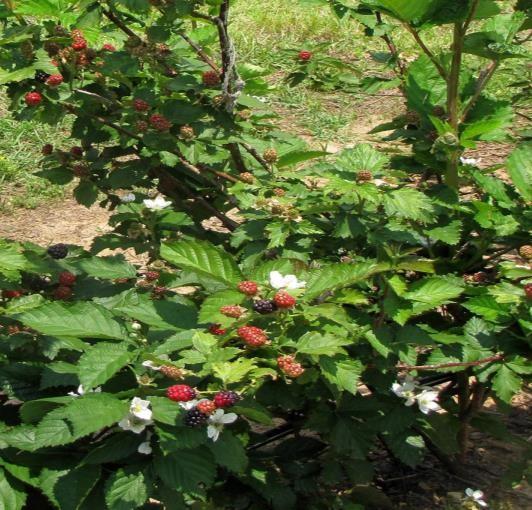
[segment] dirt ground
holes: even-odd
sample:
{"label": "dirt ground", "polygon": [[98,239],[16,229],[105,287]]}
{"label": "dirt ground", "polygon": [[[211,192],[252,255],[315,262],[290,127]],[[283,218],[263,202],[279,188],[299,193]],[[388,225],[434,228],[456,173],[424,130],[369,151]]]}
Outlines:
{"label": "dirt ground", "polygon": [[[474,432],[471,437],[474,447],[464,467],[468,478],[449,473],[435,457],[429,455],[423,464],[414,470],[392,462],[386,453],[376,452],[378,470],[376,478],[378,484],[391,498],[396,508],[410,510],[448,509],[454,493],[461,496],[467,487],[484,490],[491,509],[510,510],[528,510],[532,508],[532,491],[526,484],[513,490],[500,487],[498,483],[503,472],[520,454],[522,447],[500,442],[480,432]],[[14,213],[0,215],[0,237],[46,245],[60,242],[89,248],[94,237],[110,230],[107,224],[109,212],[95,205],[89,209],[76,203],[72,197],[63,200],[47,203],[32,210],[20,209]],[[357,105],[360,111],[356,123],[349,127],[355,142],[372,142],[382,148],[382,141],[367,133],[375,126],[404,109],[402,99],[390,94],[389,98],[371,97]],[[532,394],[524,392],[515,399],[511,410],[505,421],[510,430],[524,440],[529,441],[532,437],[532,417],[529,411],[532,403]],[[511,145],[497,145],[481,144],[477,150],[468,152],[467,156],[481,159],[480,166],[484,167],[501,163],[511,150]],[[283,123],[292,128],[296,124],[293,112],[283,111],[281,116]],[[326,149],[336,153],[344,147],[329,142]],[[313,146],[311,135],[303,131],[299,134]],[[488,411],[495,413],[496,409],[493,405]]]}

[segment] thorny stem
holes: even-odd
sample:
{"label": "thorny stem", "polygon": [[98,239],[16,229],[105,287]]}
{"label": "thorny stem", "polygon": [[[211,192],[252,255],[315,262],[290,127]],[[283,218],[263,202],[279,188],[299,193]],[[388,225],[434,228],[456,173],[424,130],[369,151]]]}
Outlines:
{"label": "thorny stem", "polygon": [[[395,61],[395,65],[397,69],[398,73],[400,77],[404,77],[406,70],[405,64],[399,55],[398,49],[390,35],[385,33],[381,37],[386,43],[391,54]],[[378,24],[383,24],[382,14],[378,11],[375,13]]]}
{"label": "thorny stem", "polygon": [[480,73],[479,77],[474,94],[465,107],[462,114],[461,119],[462,123],[466,120],[469,113],[478,100],[483,91],[495,73],[500,63],[494,60],[489,66]]}
{"label": "thorny stem", "polygon": [[434,54],[427,46],[421,38],[418,32],[412,27],[407,23],[405,23],[404,26],[408,32],[412,35],[420,47],[433,63],[441,77],[447,82],[447,72],[440,62],[439,62]]}
{"label": "thorny stem", "polygon": [[504,360],[504,354],[497,354],[492,356],[475,361],[469,362],[461,362],[445,363],[433,365],[420,365],[416,366],[404,365],[400,364],[395,367],[397,370],[406,371],[429,371],[448,368],[463,367],[470,367],[479,366],[490,363]]}

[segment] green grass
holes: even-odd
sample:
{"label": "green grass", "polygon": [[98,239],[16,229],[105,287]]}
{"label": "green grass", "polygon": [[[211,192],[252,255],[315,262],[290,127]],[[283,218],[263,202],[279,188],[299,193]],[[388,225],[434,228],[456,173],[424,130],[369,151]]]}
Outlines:
{"label": "green grass", "polygon": [[0,212],[9,212],[18,207],[33,208],[44,201],[64,196],[64,187],[52,185],[47,181],[36,176],[35,173],[40,169],[41,147],[46,143],[54,142],[65,139],[66,133],[60,127],[52,127],[30,122],[17,122],[9,117],[9,113],[4,110],[5,99],[0,95]]}

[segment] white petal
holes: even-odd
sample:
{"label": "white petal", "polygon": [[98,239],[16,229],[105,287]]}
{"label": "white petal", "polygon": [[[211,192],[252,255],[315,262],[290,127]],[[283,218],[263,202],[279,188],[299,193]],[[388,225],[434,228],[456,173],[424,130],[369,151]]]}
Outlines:
{"label": "white petal", "polygon": [[149,441],[148,441],[141,443],[138,447],[137,452],[145,455],[149,455],[152,453],[152,449]]}
{"label": "white petal", "polygon": [[79,397],[80,395],[78,393],[74,392],[71,391],[70,393],[69,391],[67,395],[70,396],[75,397]]}
{"label": "white petal", "polygon": [[234,413],[228,413],[221,417],[221,419],[222,423],[227,424],[232,423],[237,420],[238,416]]}
{"label": "white petal", "polygon": [[484,493],[483,492],[479,490],[475,490],[472,495],[473,498],[476,499],[483,499],[484,495]]}
{"label": "white petal", "polygon": [[97,393],[101,393],[102,392],[102,388],[100,387],[98,387],[94,389],[93,392]]}
{"label": "white petal", "polygon": [[298,287],[298,281],[296,276],[294,275],[286,275],[284,278],[285,288],[289,290],[297,289]]}
{"label": "white petal", "polygon": [[476,500],[476,503],[483,507],[487,507],[488,506],[486,502],[482,500]]}
{"label": "white petal", "polygon": [[270,272],[270,285],[275,289],[279,289],[283,288],[285,284],[285,280],[283,276],[277,271],[274,271]]}
{"label": "white petal", "polygon": [[180,401],[179,406],[186,410],[189,410],[193,408],[197,405],[198,401],[199,400],[190,400],[192,401],[185,402],[181,402]]}
{"label": "white petal", "polygon": [[471,497],[473,497],[474,492],[475,492],[474,490],[470,488],[466,488],[465,492],[466,496]]}
{"label": "white petal", "polygon": [[84,395],[85,392],[83,386],[81,385],[79,385],[77,389],[77,393],[80,395]]}
{"label": "white petal", "polygon": [[209,425],[207,428],[207,433],[208,437],[214,441],[217,441],[219,437],[220,433],[220,429],[212,425]]}
{"label": "white petal", "polygon": [[147,360],[142,363],[142,366],[153,370],[158,371],[160,370],[161,366],[150,360]]}

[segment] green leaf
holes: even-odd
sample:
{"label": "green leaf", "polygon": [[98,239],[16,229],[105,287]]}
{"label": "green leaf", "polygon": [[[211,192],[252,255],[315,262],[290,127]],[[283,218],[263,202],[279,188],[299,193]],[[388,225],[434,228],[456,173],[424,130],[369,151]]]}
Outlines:
{"label": "green leaf", "polygon": [[253,359],[243,358],[239,358],[232,362],[213,363],[212,368],[214,375],[224,382],[224,386],[232,383],[241,382],[249,372],[258,367]]}
{"label": "green leaf", "polygon": [[183,240],[171,243],[163,243],[161,247],[161,256],[173,264],[180,268],[190,270],[200,274],[208,276],[229,286],[233,286],[242,280],[242,275],[232,256],[208,242],[204,241]]}
{"label": "green leaf", "polygon": [[308,332],[300,338],[296,345],[298,352],[305,354],[316,355],[330,355],[339,352],[344,352],[342,346],[348,345],[353,342],[349,339],[337,337],[331,334],[325,334],[323,335],[317,332]]}
{"label": "green leaf", "polygon": [[391,217],[400,218],[417,221],[421,223],[426,223],[432,219],[434,215],[434,207],[430,198],[418,190],[411,188],[405,188],[392,191],[385,196],[384,207],[387,215]]}
{"label": "green leaf", "polygon": [[500,367],[493,378],[492,383],[493,388],[498,397],[505,402],[510,403],[512,398],[521,388],[521,379],[514,371],[504,364],[500,366]]}
{"label": "green leaf", "polygon": [[91,491],[98,481],[101,475],[101,471],[99,466],[82,466],[68,471],[63,475],[58,477],[57,479],[49,478],[49,481],[53,480],[54,484],[44,484],[43,491],[52,501],[56,502],[57,506],[62,510],[77,510]]}
{"label": "green leaf", "polygon": [[248,460],[244,446],[241,441],[230,432],[226,430],[220,435],[219,440],[210,443],[210,448],[214,456],[216,463],[226,468],[235,473],[243,473],[248,465]]}
{"label": "green leaf", "polygon": [[507,161],[507,169],[512,181],[524,199],[528,202],[532,202],[532,143],[528,143],[520,146],[513,151]]}
{"label": "green leaf", "polygon": [[111,475],[106,484],[105,497],[108,510],[131,510],[139,507],[145,503],[148,497],[148,491],[145,478],[142,471],[128,472],[124,469],[120,469]]}
{"label": "green leaf", "polygon": [[7,278],[13,280],[18,280],[20,276],[20,271],[25,269],[27,263],[25,258],[19,245],[13,243],[9,243],[0,239],[0,274],[3,274]]}
{"label": "green leaf", "polygon": [[463,304],[464,307],[474,313],[483,317],[489,321],[495,321],[509,319],[510,317],[510,307],[498,303],[494,297],[487,295],[473,297]]}
{"label": "green leaf", "polygon": [[392,436],[386,436],[385,441],[390,448],[394,455],[398,457],[402,462],[409,466],[414,467],[422,461],[425,453],[425,444],[423,438],[420,436],[409,435],[409,432],[405,432],[400,434],[396,434]]}
{"label": "green leaf", "polygon": [[458,220],[449,223],[448,225],[425,230],[425,234],[433,240],[443,242],[450,245],[455,245],[459,243],[461,236],[462,222]]}
{"label": "green leaf", "polygon": [[115,255],[117,256],[101,257],[94,257],[87,259],[82,259],[74,265],[79,269],[90,276],[103,279],[134,278],[136,277],[136,271],[135,267],[128,263],[125,259],[123,255]]}
{"label": "green leaf", "polygon": [[464,284],[462,279],[457,277],[440,277],[436,276],[423,279],[413,284],[408,292],[404,293],[402,297],[409,300],[435,307],[447,303],[461,295],[464,290]]}
{"label": "green leaf", "polygon": [[319,296],[326,291],[333,291],[341,288],[346,287],[358,282],[365,281],[373,275],[386,270],[390,267],[386,264],[370,261],[353,264],[344,264],[340,263],[327,265],[310,273],[307,283],[307,288],[304,296],[305,300],[309,300]]}
{"label": "green leaf", "polygon": [[122,368],[134,359],[136,352],[129,350],[130,346],[125,343],[120,344],[106,343],[98,343],[80,357],[79,362],[79,379],[85,390],[91,389],[106,382]]}
{"label": "green leaf", "polygon": [[211,486],[214,481],[216,473],[216,466],[212,454],[208,449],[203,447],[190,450],[181,450],[165,456],[157,455],[154,461],[155,470],[167,486],[183,492],[193,492],[197,490],[200,483],[207,487]]}
{"label": "green leaf", "polygon": [[328,155],[329,153],[325,151],[303,151],[297,150],[282,155],[279,159],[276,165],[279,168],[295,165],[297,164],[311,159],[320,158]]}
{"label": "green leaf", "polygon": [[72,305],[55,302],[31,310],[16,316],[22,323],[44,334],[55,336],[69,336],[83,338],[108,338],[121,339],[125,338],[126,333],[122,326],[112,317],[111,313],[101,306],[91,302],[78,302]]}
{"label": "green leaf", "polygon": [[23,507],[26,501],[26,494],[24,488],[21,483],[13,479],[9,479],[4,469],[0,468],[0,508],[6,510],[22,510]]}
{"label": "green leaf", "polygon": [[320,366],[322,373],[327,380],[338,387],[341,390],[345,390],[353,394],[357,393],[359,379],[364,369],[364,367],[360,361],[341,356],[332,357],[326,356],[320,357]]}
{"label": "green leaf", "polygon": [[98,198],[99,192],[98,188],[95,184],[90,181],[86,180],[82,180],[74,190],[73,194],[77,202],[85,207],[89,208],[95,203]]}
{"label": "green leaf", "polygon": [[343,150],[337,157],[335,163],[335,167],[345,172],[356,174],[360,171],[369,171],[373,173],[381,172],[389,162],[389,158],[384,155],[383,153],[376,150],[369,144],[360,144],[355,147]]}

